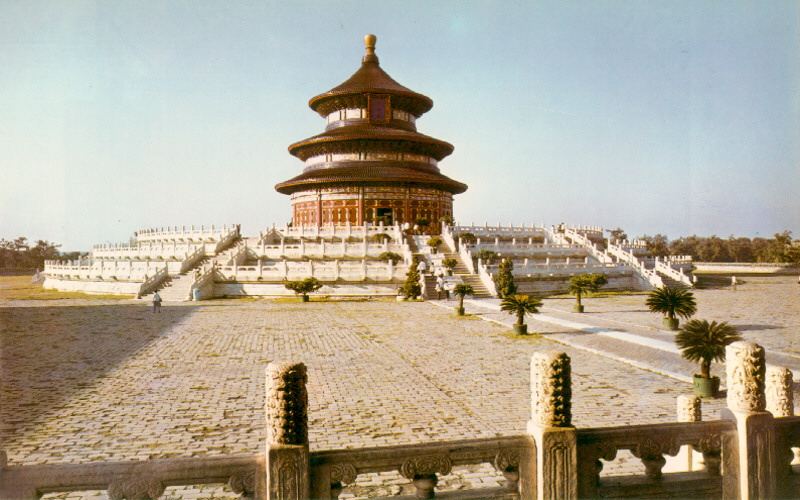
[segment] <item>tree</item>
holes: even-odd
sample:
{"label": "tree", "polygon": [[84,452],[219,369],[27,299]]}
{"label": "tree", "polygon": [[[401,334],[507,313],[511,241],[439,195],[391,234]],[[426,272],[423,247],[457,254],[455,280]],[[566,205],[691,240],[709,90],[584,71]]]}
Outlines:
{"label": "tree", "polygon": [[607,279],[605,275],[597,274],[584,273],[570,278],[570,282],[567,289],[568,293],[576,295],[576,304],[573,311],[581,313],[585,310],[581,302],[581,298],[583,294],[596,292],[599,288],[607,283]]}
{"label": "tree", "polygon": [[442,260],[442,264],[448,271],[448,272],[452,274],[453,270],[457,267],[458,263],[458,261],[454,258],[446,258]]}
{"label": "tree", "polygon": [[474,291],[473,287],[469,284],[465,283],[457,283],[453,289],[453,293],[459,297],[459,304],[456,310],[459,315],[463,315],[464,311],[463,300],[466,295],[473,295]]}
{"label": "tree", "polygon": [[418,260],[416,256],[412,259],[412,263],[406,275],[406,280],[400,290],[406,299],[413,299],[421,295],[420,274],[417,268]]}
{"label": "tree", "polygon": [[513,270],[513,261],[507,257],[500,262],[498,274],[494,277],[494,283],[498,295],[501,299],[515,294],[517,289],[514,280],[512,272]]}
{"label": "tree", "polygon": [[694,319],[687,322],[676,336],[674,341],[681,350],[681,356],[691,362],[700,362],[700,378],[711,378],[710,371],[711,363],[715,361],[721,362],[725,360],[725,347],[735,341],[742,340],[735,328],[725,322],[718,323],[714,321],[710,323],[705,320]]}
{"label": "tree", "polygon": [[661,313],[665,315],[664,324],[669,330],[676,330],[678,325],[677,315],[687,319],[696,313],[697,309],[695,298],[692,292],[683,288],[669,288],[665,286],[650,291],[646,300],[646,304],[652,312]]}
{"label": "tree", "polygon": [[308,294],[315,292],[321,288],[322,284],[314,277],[310,277],[300,281],[290,281],[284,284],[286,288],[295,292],[296,294],[301,296],[303,302],[308,302],[309,300]]}
{"label": "tree", "polygon": [[436,236],[432,236],[434,237],[429,238],[427,242],[427,245],[431,248],[431,252],[433,253],[437,253],[438,246],[439,247],[443,242],[442,238]]}
{"label": "tree", "polygon": [[414,219],[414,225],[418,226],[420,230],[424,231],[424,229],[428,227],[430,224],[430,220],[424,217],[418,217]]}
{"label": "tree", "polygon": [[390,252],[386,251],[388,252],[383,252],[378,256],[378,260],[385,262],[392,262],[392,264],[395,264],[401,260],[402,260],[402,256],[394,252]]}
{"label": "tree", "polygon": [[524,323],[524,318],[525,314],[535,314],[539,313],[539,309],[542,305],[541,299],[527,295],[514,294],[506,297],[501,301],[501,310],[517,315],[517,320],[514,326],[515,333],[520,334],[527,333],[527,329]]}
{"label": "tree", "polygon": [[612,244],[616,244],[620,242],[628,239],[627,234],[620,228],[615,228],[617,229],[608,230],[609,234],[609,242]]}
{"label": "tree", "polygon": [[655,256],[662,257],[669,254],[669,249],[666,236],[662,234],[657,234],[653,236],[644,235],[640,239],[646,243],[647,250],[650,256],[657,257]]}
{"label": "tree", "polygon": [[470,232],[462,232],[457,235],[456,240],[460,239],[464,244],[471,245],[475,244],[477,241],[476,235]]}
{"label": "tree", "polygon": [[475,254],[475,258],[482,260],[486,264],[492,264],[496,261],[497,257],[497,253],[491,250],[484,249],[479,251]]}
{"label": "tree", "polygon": [[390,235],[386,233],[379,233],[369,236],[368,241],[374,243],[383,243],[391,239]]}

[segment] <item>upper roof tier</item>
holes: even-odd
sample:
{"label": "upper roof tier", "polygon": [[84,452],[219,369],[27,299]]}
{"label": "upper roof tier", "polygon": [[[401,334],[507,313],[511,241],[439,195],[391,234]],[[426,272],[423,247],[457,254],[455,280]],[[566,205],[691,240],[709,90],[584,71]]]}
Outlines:
{"label": "upper roof tier", "polygon": [[399,84],[380,68],[378,59],[374,51],[376,39],[375,35],[367,35],[364,39],[366,47],[366,53],[363,57],[361,67],[347,80],[338,86],[322,94],[313,97],[308,103],[311,108],[322,116],[326,116],[336,110],[351,108],[367,108],[367,94],[388,94],[392,96],[392,106],[397,109],[404,110],[418,117],[431,109],[434,102],[428,97],[413,91]]}

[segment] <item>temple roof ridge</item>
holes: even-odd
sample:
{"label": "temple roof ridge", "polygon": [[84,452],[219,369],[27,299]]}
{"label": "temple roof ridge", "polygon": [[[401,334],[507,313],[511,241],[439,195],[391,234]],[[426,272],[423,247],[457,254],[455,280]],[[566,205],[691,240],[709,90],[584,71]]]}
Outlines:
{"label": "temple roof ridge", "polygon": [[347,96],[362,96],[369,93],[378,94],[387,94],[398,97],[393,101],[393,105],[399,109],[404,109],[418,117],[431,109],[434,102],[426,96],[413,91],[397,82],[380,67],[378,58],[374,51],[376,39],[375,35],[366,35],[365,40],[366,52],[362,59],[361,67],[346,81],[330,90],[314,97],[309,102],[309,107],[321,115],[324,116],[336,110],[345,108],[351,100],[340,99]]}

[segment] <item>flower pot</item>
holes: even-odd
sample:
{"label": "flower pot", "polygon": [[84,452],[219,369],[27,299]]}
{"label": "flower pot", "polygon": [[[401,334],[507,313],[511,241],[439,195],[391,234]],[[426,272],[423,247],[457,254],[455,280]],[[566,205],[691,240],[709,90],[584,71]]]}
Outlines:
{"label": "flower pot", "polygon": [[519,325],[515,323],[512,327],[514,335],[527,335],[527,324],[523,324]]}
{"label": "flower pot", "polygon": [[310,297],[306,295],[302,295],[304,296],[301,296],[302,302],[309,302]]}
{"label": "flower pot", "polygon": [[720,383],[720,379],[716,376],[709,378],[703,378],[695,374],[693,381],[694,383],[694,392],[696,396],[703,398],[713,398],[717,397]]}
{"label": "flower pot", "polygon": [[466,315],[465,314],[465,308],[461,307],[455,307],[455,311],[457,315],[462,316]]}
{"label": "flower pot", "polygon": [[663,322],[662,322],[664,329],[671,330],[678,330],[679,326],[679,319],[663,318]]}
{"label": "flower pot", "polygon": [[579,313],[583,313],[584,311],[584,306],[582,305],[577,305],[577,304],[573,306],[573,312]]}

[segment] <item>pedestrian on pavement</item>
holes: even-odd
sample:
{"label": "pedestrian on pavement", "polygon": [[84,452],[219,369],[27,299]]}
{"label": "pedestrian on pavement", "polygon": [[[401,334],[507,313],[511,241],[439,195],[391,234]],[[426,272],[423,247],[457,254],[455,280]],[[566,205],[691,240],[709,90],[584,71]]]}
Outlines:
{"label": "pedestrian on pavement", "polygon": [[446,293],[445,284],[445,282],[443,277],[440,273],[437,278],[436,288],[437,296],[437,300],[441,300],[442,296],[442,295]]}
{"label": "pedestrian on pavement", "polygon": [[425,273],[427,269],[427,266],[425,260],[420,260],[418,264],[417,265],[417,270],[420,274],[421,276],[425,276]]}
{"label": "pedestrian on pavement", "polygon": [[737,287],[737,279],[735,275],[731,277],[731,284],[733,288],[733,291],[736,291]]}
{"label": "pedestrian on pavement", "polygon": [[156,291],[153,296],[153,311],[154,313],[158,312],[159,314],[161,311],[161,305],[162,299],[158,292],[159,291]]}

